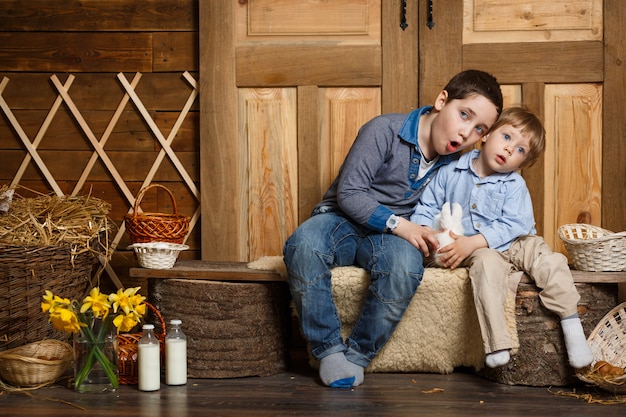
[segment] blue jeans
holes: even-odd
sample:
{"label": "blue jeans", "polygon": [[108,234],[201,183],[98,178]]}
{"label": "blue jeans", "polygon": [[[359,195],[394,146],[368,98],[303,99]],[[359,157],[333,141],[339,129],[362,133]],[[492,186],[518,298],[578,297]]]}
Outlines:
{"label": "blue jeans", "polygon": [[[284,244],[284,260],[287,267],[290,289],[298,313],[303,334],[310,344],[312,355],[318,359],[337,352],[344,352],[348,360],[361,366],[366,367],[391,336],[410,302],[421,281],[424,270],[422,253],[407,241],[394,235],[376,232],[355,223],[340,214],[331,212],[316,215],[304,222]],[[344,343],[341,334],[341,325],[331,292],[331,267],[357,265],[370,272],[370,283],[362,311],[349,337]]]}

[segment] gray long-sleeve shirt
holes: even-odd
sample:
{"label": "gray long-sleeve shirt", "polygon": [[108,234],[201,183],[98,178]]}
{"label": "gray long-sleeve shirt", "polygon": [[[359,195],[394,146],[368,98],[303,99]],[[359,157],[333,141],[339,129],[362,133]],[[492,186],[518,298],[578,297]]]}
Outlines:
{"label": "gray long-sleeve shirt", "polygon": [[430,176],[438,167],[451,161],[455,156],[451,155],[441,156],[429,171],[420,178],[418,174],[422,156],[418,144],[418,131],[420,115],[431,111],[432,107],[426,106],[415,110],[408,114],[387,114],[378,116],[362,126],[337,176],[324,196],[322,201],[316,205],[314,212],[333,211],[341,211],[356,222],[377,231],[383,232],[388,218],[393,214],[409,218],[425,185],[430,181]]}

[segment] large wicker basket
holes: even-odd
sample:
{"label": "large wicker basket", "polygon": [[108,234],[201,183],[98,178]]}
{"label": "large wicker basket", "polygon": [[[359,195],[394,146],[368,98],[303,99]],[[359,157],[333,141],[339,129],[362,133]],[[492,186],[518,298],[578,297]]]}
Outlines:
{"label": "large wicker basket", "polygon": [[67,343],[51,339],[32,343],[5,351],[0,353],[0,376],[3,380],[16,387],[32,387],[39,386],[51,383],[61,377],[71,362],[73,357],[73,348]]}
{"label": "large wicker basket", "polygon": [[581,224],[569,224],[560,226],[558,232],[576,269],[584,271],[622,271],[626,270],[626,232],[615,233],[611,231],[592,225],[579,223]]}
{"label": "large wicker basket", "polygon": [[622,303],[607,313],[597,325],[587,339],[590,347],[594,355],[594,362],[589,370],[579,370],[577,374],[578,378],[585,382],[599,387],[607,391],[614,393],[626,393],[626,375],[616,376],[601,375],[592,370],[596,362],[605,361],[615,366],[626,368],[626,303]]}
{"label": "large wicker basket", "polygon": [[[118,335],[118,360],[119,382],[121,384],[130,385],[138,383],[138,343],[143,333],[127,333]],[[155,332],[155,335],[159,341],[160,345],[161,361],[162,367],[164,363],[165,335],[166,335],[166,324],[159,310],[151,304],[146,302],[146,304],[158,321],[162,331],[161,333]]]}
{"label": "large wicker basket", "polygon": [[25,247],[0,245],[0,351],[47,339],[69,340],[70,335],[56,331],[48,321],[48,315],[42,313],[41,303],[45,290],[50,290],[56,295],[71,299],[81,298],[86,295],[92,274],[92,270],[98,259],[88,252],[75,256],[73,260],[68,246],[57,246]]}
{"label": "large wicker basket", "polygon": [[[132,214],[125,215],[125,224],[132,243],[163,242],[182,244],[188,232],[189,228],[189,218],[183,215],[178,214],[178,209],[172,192],[166,187],[160,184],[151,184],[140,191],[135,201]],[[143,212],[139,212],[139,205],[143,198],[146,192],[154,188],[162,188],[169,194],[172,204],[173,210],[173,214]]]}

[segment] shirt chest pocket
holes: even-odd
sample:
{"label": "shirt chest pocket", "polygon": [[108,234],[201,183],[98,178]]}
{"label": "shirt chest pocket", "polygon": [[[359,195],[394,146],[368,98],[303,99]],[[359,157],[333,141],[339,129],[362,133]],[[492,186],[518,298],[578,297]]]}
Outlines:
{"label": "shirt chest pocket", "polygon": [[470,210],[484,222],[486,220],[495,220],[501,218],[503,214],[503,209],[506,197],[506,194],[491,190],[489,193],[482,189],[484,187],[477,187],[472,194],[470,208]]}

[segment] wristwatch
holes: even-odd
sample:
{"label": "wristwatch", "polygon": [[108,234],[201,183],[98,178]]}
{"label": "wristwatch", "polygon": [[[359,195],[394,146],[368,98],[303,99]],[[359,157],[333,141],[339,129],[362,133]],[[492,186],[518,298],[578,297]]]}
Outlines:
{"label": "wristwatch", "polygon": [[385,232],[389,233],[393,232],[399,224],[400,221],[400,217],[394,214],[392,214],[388,219],[386,222]]}

